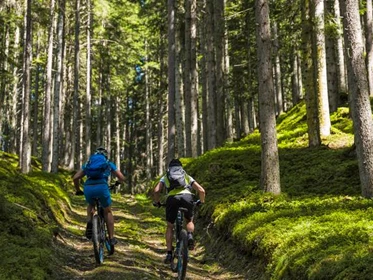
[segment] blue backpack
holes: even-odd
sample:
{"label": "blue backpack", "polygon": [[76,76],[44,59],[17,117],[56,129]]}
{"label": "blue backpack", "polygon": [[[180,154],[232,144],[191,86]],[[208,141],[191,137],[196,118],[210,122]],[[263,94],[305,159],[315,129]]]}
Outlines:
{"label": "blue backpack", "polygon": [[100,154],[95,154],[91,155],[85,166],[83,170],[86,176],[90,179],[103,179],[105,174],[108,171],[110,171],[110,168],[109,161],[104,155]]}

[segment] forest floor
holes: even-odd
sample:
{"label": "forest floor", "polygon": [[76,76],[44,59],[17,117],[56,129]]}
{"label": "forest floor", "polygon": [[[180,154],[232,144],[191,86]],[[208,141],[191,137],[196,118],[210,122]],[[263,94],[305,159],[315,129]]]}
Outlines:
{"label": "forest floor", "polygon": [[[164,209],[155,209],[148,201],[143,203],[128,195],[122,196],[114,194],[113,211],[115,218],[115,233],[119,242],[115,247],[115,253],[111,256],[105,255],[104,263],[99,266],[95,264],[92,243],[83,236],[85,228],[85,205],[83,197],[72,197],[72,210],[68,215],[66,223],[57,236],[54,243],[59,268],[54,273],[54,279],[129,279],[174,279],[178,276],[171,271],[169,266],[162,263],[165,256],[165,243],[164,236],[165,222],[163,218]],[[199,233],[195,250],[190,252],[187,274],[187,279],[250,279],[244,276],[247,268],[243,267],[241,273],[219,263],[221,258],[208,253],[209,249],[204,244],[203,237]]]}

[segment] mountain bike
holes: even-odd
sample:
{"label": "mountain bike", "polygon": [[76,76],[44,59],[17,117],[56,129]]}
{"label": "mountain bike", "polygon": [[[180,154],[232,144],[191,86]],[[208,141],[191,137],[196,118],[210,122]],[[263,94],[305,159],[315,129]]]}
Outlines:
{"label": "mountain bike", "polygon": [[[172,271],[177,272],[178,276],[177,279],[181,280],[185,279],[186,273],[189,257],[188,241],[187,232],[184,228],[184,213],[188,211],[188,209],[181,207],[179,207],[176,220],[174,224],[174,229],[176,244],[174,248],[173,254],[173,258],[170,265]],[[197,207],[200,203],[199,199],[192,204]],[[164,202],[159,205],[165,207],[166,205]],[[153,204],[156,206],[158,205]]]}
{"label": "mountain bike", "polygon": [[98,198],[95,198],[95,206],[97,210],[92,219],[92,240],[95,258],[97,264],[102,264],[104,260],[104,246],[110,255],[114,253],[114,246],[110,244],[110,240],[108,234],[107,228],[104,216],[104,210]]}
{"label": "mountain bike", "polygon": [[[92,240],[95,258],[97,264],[102,264],[104,260],[104,248],[106,248],[108,255],[112,255],[114,252],[114,245],[111,244],[110,241],[104,215],[104,210],[100,202],[99,198],[94,198],[95,202],[95,207],[96,211],[92,219]],[[117,185],[115,184],[109,186],[110,191]]]}

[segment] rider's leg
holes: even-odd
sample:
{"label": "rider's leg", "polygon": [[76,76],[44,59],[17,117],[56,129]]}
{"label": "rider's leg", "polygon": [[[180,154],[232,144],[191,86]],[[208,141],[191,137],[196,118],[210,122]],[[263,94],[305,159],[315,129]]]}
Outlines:
{"label": "rider's leg", "polygon": [[104,215],[108,230],[109,238],[112,239],[113,239],[114,235],[114,219],[112,211],[110,206],[109,206],[105,208],[104,209]]}
{"label": "rider's leg", "polygon": [[173,230],[173,224],[169,222],[167,222],[166,237],[167,252],[168,251],[172,251],[172,246]]}
{"label": "rider's leg", "polygon": [[187,218],[186,220],[186,224],[187,232],[193,233],[194,231],[194,226],[193,219],[188,220]]}
{"label": "rider's leg", "polygon": [[193,236],[194,228],[193,218],[189,219],[186,219],[186,223],[188,243],[189,250],[193,250],[195,245],[193,244],[195,244]]}
{"label": "rider's leg", "polygon": [[93,215],[95,211],[95,207],[92,205],[88,204],[87,209],[87,222],[90,222],[92,219]]}

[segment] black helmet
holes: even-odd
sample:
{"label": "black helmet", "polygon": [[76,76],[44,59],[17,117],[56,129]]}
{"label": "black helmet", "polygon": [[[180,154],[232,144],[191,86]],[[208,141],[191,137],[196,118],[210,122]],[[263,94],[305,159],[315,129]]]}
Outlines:
{"label": "black helmet", "polygon": [[101,154],[105,156],[107,159],[108,155],[108,151],[103,147],[98,147],[95,152],[95,154]]}
{"label": "black helmet", "polygon": [[169,164],[169,167],[174,166],[181,166],[182,168],[182,164],[180,160],[178,159],[172,159]]}

